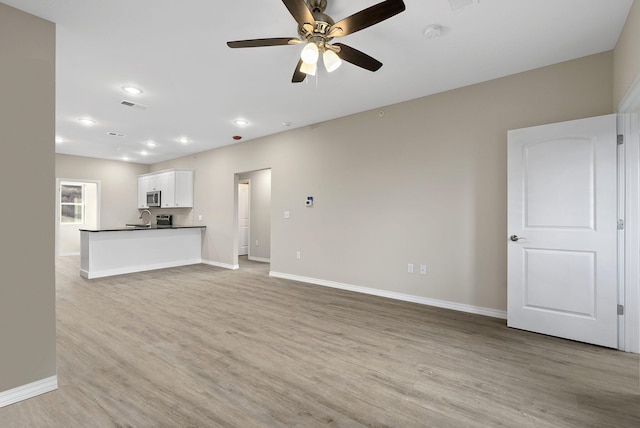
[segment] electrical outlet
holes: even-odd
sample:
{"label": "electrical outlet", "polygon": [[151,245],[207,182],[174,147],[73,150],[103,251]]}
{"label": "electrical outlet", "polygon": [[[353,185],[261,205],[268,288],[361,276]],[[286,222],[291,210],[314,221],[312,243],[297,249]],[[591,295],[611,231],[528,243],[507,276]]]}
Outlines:
{"label": "electrical outlet", "polygon": [[301,252],[297,251],[299,252],[296,252],[296,259],[299,260],[301,259]]}
{"label": "electrical outlet", "polygon": [[420,274],[422,275],[426,275],[427,273],[427,266],[425,265],[420,265]]}
{"label": "electrical outlet", "polygon": [[201,215],[202,214],[198,215],[198,221],[202,221],[203,220],[203,216]]}
{"label": "electrical outlet", "polygon": [[407,266],[407,271],[408,273],[413,274],[414,272],[414,265],[410,263]]}
{"label": "electrical outlet", "polygon": [[258,246],[259,246],[259,242],[257,239],[255,245]]}
{"label": "electrical outlet", "polygon": [[284,211],[284,215],[283,213],[284,219],[289,219],[290,217],[290,212],[288,211]]}

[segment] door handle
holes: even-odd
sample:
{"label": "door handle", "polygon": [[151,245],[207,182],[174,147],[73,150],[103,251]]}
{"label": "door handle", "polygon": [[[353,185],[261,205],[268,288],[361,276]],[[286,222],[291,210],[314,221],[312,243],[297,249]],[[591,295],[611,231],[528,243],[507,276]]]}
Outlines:
{"label": "door handle", "polygon": [[509,239],[514,242],[516,242],[520,240],[524,240],[527,238],[521,237],[516,236],[518,235],[511,235]]}

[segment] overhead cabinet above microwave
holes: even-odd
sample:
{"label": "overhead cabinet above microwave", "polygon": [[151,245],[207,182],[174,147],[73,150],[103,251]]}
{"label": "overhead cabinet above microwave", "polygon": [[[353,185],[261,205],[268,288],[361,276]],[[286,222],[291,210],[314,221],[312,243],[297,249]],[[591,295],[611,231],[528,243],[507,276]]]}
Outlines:
{"label": "overhead cabinet above microwave", "polygon": [[163,208],[189,208],[193,207],[193,191],[194,171],[191,169],[172,169],[154,173],[138,175],[138,208],[142,209],[149,208],[147,201],[147,193],[160,191],[160,202],[159,206]]}

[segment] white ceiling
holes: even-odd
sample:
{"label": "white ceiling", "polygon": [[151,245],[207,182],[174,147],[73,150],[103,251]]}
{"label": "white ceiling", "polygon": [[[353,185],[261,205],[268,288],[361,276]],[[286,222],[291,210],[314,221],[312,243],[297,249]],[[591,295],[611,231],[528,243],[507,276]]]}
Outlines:
{"label": "white ceiling", "polygon": [[[6,4],[57,23],[57,135],[64,139],[55,149],[61,153],[150,164],[235,143],[233,135],[241,135],[245,141],[291,129],[613,49],[633,0],[481,0],[476,4],[453,13],[450,0],[405,0],[406,11],[381,23],[338,40],[378,59],[385,65],[375,74],[347,63],[331,74],[321,70],[318,77],[299,84],[290,83],[302,46],[282,46],[242,49],[228,49],[225,41],[269,37],[297,37],[297,25],[281,0],[236,0],[223,2],[206,0],[0,0]],[[326,12],[336,21],[374,4],[380,0],[330,0]],[[427,39],[422,32],[433,23],[443,28],[440,38]],[[136,85],[145,92],[134,97],[121,91],[123,85]],[[148,106],[146,111],[120,105],[123,98]],[[77,122],[79,117],[91,117],[97,124],[88,128]],[[232,123],[235,118],[245,118],[251,123],[242,129]],[[192,141],[184,145],[176,141],[183,135]],[[158,144],[154,149],[144,146],[150,139]],[[108,132],[126,135],[109,137]]]}

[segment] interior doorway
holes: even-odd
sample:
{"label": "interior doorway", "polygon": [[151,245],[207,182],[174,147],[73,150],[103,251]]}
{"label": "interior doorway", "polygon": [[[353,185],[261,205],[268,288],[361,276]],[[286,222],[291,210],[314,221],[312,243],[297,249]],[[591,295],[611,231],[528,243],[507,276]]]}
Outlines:
{"label": "interior doorway", "polygon": [[238,185],[238,256],[249,256],[250,225],[250,180],[242,180]]}
{"label": "interior doorway", "polygon": [[100,186],[98,181],[86,181],[63,179],[57,179],[56,194],[56,256],[80,255],[80,229],[99,229],[99,214]]}
{"label": "interior doorway", "polygon": [[235,254],[236,266],[242,267],[238,261],[243,261],[270,263],[271,249],[271,169],[262,169],[235,174],[236,218],[236,245],[234,250]]}

